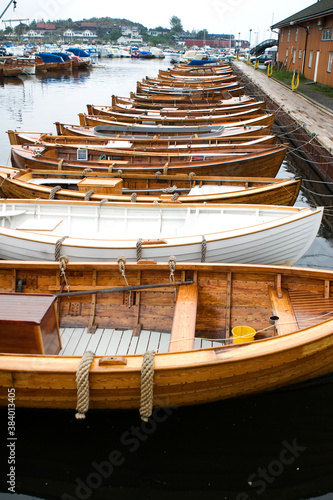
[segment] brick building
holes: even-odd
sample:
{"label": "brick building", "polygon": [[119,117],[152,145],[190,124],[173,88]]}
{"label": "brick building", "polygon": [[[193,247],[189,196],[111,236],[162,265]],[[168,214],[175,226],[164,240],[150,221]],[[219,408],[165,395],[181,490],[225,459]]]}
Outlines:
{"label": "brick building", "polygon": [[292,71],[296,70],[300,73],[304,74],[305,78],[333,87],[333,0],[320,0],[309,7],[273,25],[272,29],[279,29],[278,50],[277,60],[283,63],[288,71]]}

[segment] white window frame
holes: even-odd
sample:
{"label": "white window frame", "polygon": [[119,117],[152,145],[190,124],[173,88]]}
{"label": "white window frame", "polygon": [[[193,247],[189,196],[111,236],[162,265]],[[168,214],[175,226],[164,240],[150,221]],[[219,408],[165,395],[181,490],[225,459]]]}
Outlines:
{"label": "white window frame", "polygon": [[287,42],[291,41],[290,40],[290,34],[291,30],[289,29],[288,31]]}
{"label": "white window frame", "polygon": [[301,59],[302,55],[302,49],[299,49],[299,52],[298,59]]}
{"label": "white window frame", "polygon": [[297,42],[298,38],[298,30],[299,30],[297,26],[295,34],[295,42]]}
{"label": "white window frame", "polygon": [[328,61],[327,72],[330,73],[331,73],[332,69],[333,53],[332,51],[329,52]]}
{"label": "white window frame", "polygon": [[296,60],[296,50],[294,50],[293,55],[293,64],[295,64]]}
{"label": "white window frame", "polygon": [[322,36],[321,40],[324,41],[330,41],[332,38],[332,29],[330,28],[328,29],[324,29],[322,32]]}
{"label": "white window frame", "polygon": [[312,66],[313,52],[313,50],[310,50],[309,55],[308,69],[309,68],[313,67]]}

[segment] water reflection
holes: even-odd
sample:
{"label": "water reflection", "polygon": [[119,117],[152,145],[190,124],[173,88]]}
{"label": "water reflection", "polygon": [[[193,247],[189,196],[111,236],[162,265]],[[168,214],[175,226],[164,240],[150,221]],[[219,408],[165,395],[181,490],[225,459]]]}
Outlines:
{"label": "water reflection", "polygon": [[17,447],[18,474],[17,479],[17,491],[47,499],[60,499],[64,493],[75,498],[92,498],[96,499],[119,498],[129,499],[136,498],[183,499],[246,500],[259,498],[270,500],[291,500],[317,497],[333,491],[332,406],[333,384],[294,391],[279,392],[194,407],[162,410],[147,424],[141,422],[137,412],[88,412],[86,421],[75,421],[74,411],[55,412],[17,411],[17,433],[23,445]]}

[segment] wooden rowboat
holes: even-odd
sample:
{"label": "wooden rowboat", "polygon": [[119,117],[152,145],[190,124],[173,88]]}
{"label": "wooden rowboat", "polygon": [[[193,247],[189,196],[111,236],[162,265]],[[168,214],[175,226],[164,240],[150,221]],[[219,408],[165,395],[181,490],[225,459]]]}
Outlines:
{"label": "wooden rowboat", "polygon": [[0,196],[8,198],[33,199],[87,200],[98,201],[104,200],[107,195],[109,201],[118,202],[167,202],[174,201],[178,203],[251,203],[292,206],[295,202],[301,185],[301,179],[284,179],[250,178],[244,179],[217,177],[190,177],[180,174],[176,176],[166,175],[157,176],[126,174],[105,174],[97,175],[86,171],[84,177],[76,172],[48,171],[14,170],[10,168],[1,167],[0,176]]}
{"label": "wooden rowboat", "polygon": [[[135,108],[166,109],[184,109],[182,110],[193,109],[190,103],[183,103],[179,102],[177,103],[171,102],[168,106],[164,107],[162,102],[161,104],[155,103],[149,99],[145,99],[146,103],[141,102],[141,98],[137,100],[137,99],[129,97],[121,97],[112,95],[112,106],[126,106],[130,109],[134,107]],[[253,98],[246,95],[241,95],[237,97],[233,97],[231,96],[225,99],[220,99],[215,102],[211,103],[206,100],[200,104],[199,102],[195,102],[195,109],[208,108],[220,108],[234,106],[254,103],[259,102]]]}
{"label": "wooden rowboat", "polygon": [[[146,151],[153,151],[157,149],[182,149],[228,147],[231,145],[248,145],[277,144],[277,136],[269,134],[249,137],[244,133],[245,137],[240,134],[236,136],[227,134],[218,136],[213,134],[209,134],[190,138],[177,136],[173,139],[160,137],[159,139],[149,138],[132,138],[128,136],[124,136],[115,138],[108,138],[107,135],[85,135],[81,134],[75,135],[55,135],[47,133],[40,133],[20,132],[9,130],[7,132],[11,145],[32,145],[42,144],[75,145],[79,147],[83,145],[97,146],[104,146],[110,148],[117,148],[133,149],[140,148]],[[95,132],[99,134],[99,127]]]}
{"label": "wooden rowboat", "polygon": [[[220,126],[225,128],[250,127],[259,125],[260,126],[268,126],[269,128],[273,125],[274,119],[274,113],[261,114],[253,117],[241,117],[237,120],[229,121],[227,117],[218,121],[213,121],[210,123],[207,121],[203,123],[201,121],[201,126]],[[132,125],[137,127],[141,124],[139,119],[137,124],[126,123],[125,121],[107,119],[106,115],[102,117],[90,116],[79,112],[79,120],[81,126],[86,126],[95,127],[99,125],[103,125],[117,127],[121,133],[121,128]],[[169,125],[158,124],[154,119],[146,119],[141,122],[142,127],[161,127],[154,132],[157,134],[165,132],[169,134],[171,133],[167,129]],[[184,126],[184,120],[174,125],[179,127]],[[194,122],[191,126],[195,127]],[[186,129],[183,130],[186,134]],[[200,122],[199,124],[196,126],[200,126]]]}
{"label": "wooden rowboat", "polygon": [[202,154],[187,152],[179,153],[167,152],[145,153],[144,151],[118,150],[92,147],[78,148],[71,146],[58,146],[54,145],[40,146],[30,146],[12,146],[12,167],[23,169],[76,170],[82,171],[87,168],[102,171],[116,171],[120,170],[125,173],[149,173],[154,174],[158,172],[166,174],[189,173],[204,175],[243,177],[275,177],[285,156],[287,149],[283,146],[262,146],[261,151],[257,146],[255,150],[238,149],[237,151],[225,150],[220,153],[210,153],[205,150]]}
{"label": "wooden rowboat", "polygon": [[233,262],[292,265],[307,251],[317,234],[323,214],[323,208],[315,209],[264,205],[190,204],[167,204],[109,203],[105,198],[103,202],[47,200],[9,200],[0,201],[0,259],[37,260],[55,260],[58,252],[68,256],[71,261],[95,260],[100,261],[115,260],[120,254],[132,262],[141,258],[166,261],[171,254],[179,261]]}
{"label": "wooden rowboat", "polygon": [[[151,142],[175,141],[188,141],[196,139],[204,140],[208,140],[216,138],[231,141],[236,140],[269,134],[270,126],[266,126],[254,125],[242,127],[230,127],[226,128],[217,126],[211,127],[198,127],[201,132],[190,132],[194,127],[154,127],[143,125],[138,125],[134,126],[128,125],[122,127],[118,125],[112,127],[108,125],[94,127],[66,124],[55,122],[58,135],[65,135],[103,137],[108,137],[116,139],[123,139],[134,141],[141,141],[143,140]],[[209,130],[203,133],[203,129]]]}
{"label": "wooden rowboat", "polygon": [[[83,418],[88,409],[140,409],[141,418],[147,419],[153,409],[162,407],[198,404],[259,393],[291,385],[331,373],[333,369],[333,318],[332,271],[287,267],[176,263],[172,277],[175,281],[170,281],[170,267],[164,263],[102,263],[68,263],[60,268],[59,263],[0,261],[0,326],[7,335],[0,335],[0,405],[7,408],[10,388],[15,389],[15,406],[20,407],[79,410],[78,418]],[[89,369],[89,397],[86,406],[78,404],[81,387],[76,385],[76,377],[83,355]],[[151,398],[147,401],[140,397],[148,381],[154,383]],[[141,369],[152,362],[151,379],[145,377],[141,386]],[[246,333],[237,338],[232,335],[244,324]],[[67,291],[66,282],[69,287],[69,296],[58,294]]]}
{"label": "wooden rowboat", "polygon": [[161,114],[158,112],[144,113],[117,111],[106,108],[96,110],[92,107],[88,106],[88,116],[97,116],[107,120],[118,121],[126,123],[143,124],[151,122],[155,125],[159,124],[164,125],[171,125],[175,126],[184,125],[190,125],[194,126],[201,125],[220,125],[225,126],[225,123],[233,123],[266,115],[265,110],[260,108],[253,108],[244,110],[240,109],[235,112],[225,112],[221,114],[209,114],[205,115],[199,114],[184,114],[180,116],[172,114]]}

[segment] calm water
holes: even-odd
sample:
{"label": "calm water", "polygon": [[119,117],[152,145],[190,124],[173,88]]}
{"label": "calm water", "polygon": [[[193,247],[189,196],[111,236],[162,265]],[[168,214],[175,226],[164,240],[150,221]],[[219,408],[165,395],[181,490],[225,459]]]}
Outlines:
{"label": "calm water", "polygon": [[[161,411],[157,420],[149,424],[141,423],[138,412],[89,412],[85,421],[75,421],[74,410],[60,412],[16,410],[16,498],[67,499],[179,499],[248,500],[261,499],[278,500],[333,499],[333,385],[329,382],[323,385],[268,394],[196,407],[174,409],[168,413]],[[112,94],[126,96],[135,89],[136,82],[146,75],[156,76],[159,68],[166,68],[170,64],[168,59],[151,61],[101,60],[107,68],[62,75],[46,75],[6,80],[0,83],[0,164],[9,164],[10,149],[6,131],[10,129],[39,132],[55,132],[54,121],[78,124],[77,113],[84,112],[86,103],[101,105],[110,103]],[[298,265],[333,269],[332,232],[327,224],[323,223],[315,242]],[[2,440],[0,453],[4,461],[0,474],[1,484],[0,499],[9,498],[6,481],[8,471],[6,442]],[[292,177],[299,174],[293,165],[285,161],[278,177]],[[302,190],[296,205],[303,206],[311,204],[307,191]],[[3,428],[6,435],[6,413],[2,409]],[[326,197],[316,202],[325,205]]]}

